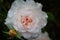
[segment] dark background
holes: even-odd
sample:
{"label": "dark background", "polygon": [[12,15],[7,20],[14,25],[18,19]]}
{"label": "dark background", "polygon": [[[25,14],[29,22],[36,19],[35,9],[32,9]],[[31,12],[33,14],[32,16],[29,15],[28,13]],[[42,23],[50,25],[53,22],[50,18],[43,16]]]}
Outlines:
{"label": "dark background", "polygon": [[[48,16],[48,22],[47,24],[46,27],[43,28],[43,33],[44,31],[47,31],[49,35],[49,36],[52,40],[60,40],[60,0],[35,0],[35,2],[38,2],[41,3],[43,5],[43,8],[41,9],[47,13]],[[10,8],[13,1],[15,0],[0,0],[0,40],[22,40],[15,37],[11,39],[9,38],[10,36],[4,33],[5,32],[9,31],[9,29],[7,27],[4,23],[7,16],[7,13]],[[3,31],[5,31],[3,32]],[[24,39],[24,38],[22,37]],[[26,40],[26,39],[25,40]]]}

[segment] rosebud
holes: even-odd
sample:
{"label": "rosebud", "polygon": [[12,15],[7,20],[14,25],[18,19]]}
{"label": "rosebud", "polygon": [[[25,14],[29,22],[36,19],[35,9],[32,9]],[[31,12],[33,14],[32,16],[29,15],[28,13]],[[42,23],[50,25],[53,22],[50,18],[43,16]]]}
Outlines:
{"label": "rosebud", "polygon": [[17,33],[16,32],[15,30],[11,29],[9,30],[9,34],[11,37],[15,37]]}

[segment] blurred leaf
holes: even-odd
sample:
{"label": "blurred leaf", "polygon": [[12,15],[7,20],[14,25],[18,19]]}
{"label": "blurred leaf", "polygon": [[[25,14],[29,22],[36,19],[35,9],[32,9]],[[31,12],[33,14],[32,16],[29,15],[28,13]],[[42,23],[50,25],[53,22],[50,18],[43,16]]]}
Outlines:
{"label": "blurred leaf", "polygon": [[0,6],[3,2],[3,0],[0,0]]}
{"label": "blurred leaf", "polygon": [[53,21],[55,20],[55,18],[53,14],[54,13],[48,12],[47,11],[48,19],[48,20]]}
{"label": "blurred leaf", "polygon": [[2,33],[9,34],[8,32],[1,31],[4,32]]}
{"label": "blurred leaf", "polygon": [[44,33],[46,32],[46,27],[45,27],[41,29],[43,34]]}

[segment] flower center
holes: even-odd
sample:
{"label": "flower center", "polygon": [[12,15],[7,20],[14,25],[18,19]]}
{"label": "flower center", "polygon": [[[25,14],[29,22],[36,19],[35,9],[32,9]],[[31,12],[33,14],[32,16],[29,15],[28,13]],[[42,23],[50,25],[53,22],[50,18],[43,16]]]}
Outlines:
{"label": "flower center", "polygon": [[21,19],[21,23],[25,26],[27,26],[25,27],[29,26],[32,22],[33,21],[31,17],[27,16],[25,16],[25,17]]}

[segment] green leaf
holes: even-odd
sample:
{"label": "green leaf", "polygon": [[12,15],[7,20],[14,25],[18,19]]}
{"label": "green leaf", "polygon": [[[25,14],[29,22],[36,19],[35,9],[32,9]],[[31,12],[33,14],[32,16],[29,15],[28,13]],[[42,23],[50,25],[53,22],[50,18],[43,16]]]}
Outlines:
{"label": "green leaf", "polygon": [[55,19],[54,15],[52,15],[54,14],[50,12],[46,12],[48,16],[48,20],[54,21]]}
{"label": "green leaf", "polygon": [[2,33],[9,34],[8,32],[1,31],[4,32]]}
{"label": "green leaf", "polygon": [[40,32],[45,33],[46,31],[46,27],[45,27],[41,29],[42,31]]}
{"label": "green leaf", "polygon": [[18,33],[17,32],[16,37],[22,40],[24,40],[24,39],[20,37],[22,36]]}

